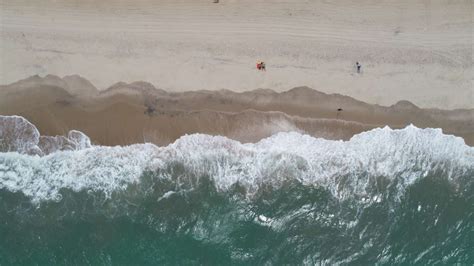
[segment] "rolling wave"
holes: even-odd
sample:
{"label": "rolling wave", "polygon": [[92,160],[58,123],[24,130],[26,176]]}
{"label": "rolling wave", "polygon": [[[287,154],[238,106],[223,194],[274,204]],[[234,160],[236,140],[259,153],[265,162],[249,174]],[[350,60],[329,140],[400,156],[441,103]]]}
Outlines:
{"label": "rolling wave", "polygon": [[[147,144],[111,147],[88,145],[88,138],[78,133],[66,138],[75,145],[63,145],[64,141],[52,137],[46,153],[36,134],[16,134],[23,142],[2,133],[3,145],[10,151],[0,153],[0,231],[4,236],[0,242],[0,264],[7,264],[181,264],[426,264],[469,264],[473,263],[474,189],[474,148],[466,145],[462,138],[446,135],[440,129],[422,129],[409,126],[403,129],[379,128],[356,135],[348,141],[332,141],[297,133],[279,133],[255,143],[242,143],[224,137],[199,134],[187,135],[164,147]],[[6,145],[6,139],[12,143],[25,143],[30,140],[28,145]],[[22,127],[16,127],[22,132],[35,132]],[[23,119],[16,117],[17,121],[27,125]],[[34,154],[29,147],[38,147]]]}
{"label": "rolling wave", "polygon": [[[60,198],[60,190],[66,188],[75,191],[88,190],[101,191],[109,195],[116,190],[123,190],[131,183],[140,182],[140,177],[147,172],[156,172],[156,178],[165,179],[175,178],[174,182],[183,182],[191,184],[203,176],[209,176],[219,191],[225,191],[236,185],[242,186],[250,197],[263,186],[281,187],[286,181],[294,180],[305,185],[318,185],[326,187],[338,198],[355,197],[364,198],[394,185],[400,191],[421,178],[434,173],[441,174],[458,186],[459,177],[472,176],[474,169],[474,148],[467,146],[461,138],[443,134],[440,129],[420,129],[410,125],[404,129],[394,130],[387,127],[372,130],[355,136],[348,141],[335,141],[316,138],[298,133],[280,133],[255,143],[244,144],[223,137],[198,134],[184,136],[168,146],[160,147],[150,144],[141,144],[114,147],[79,145],[73,150],[53,152],[45,156],[33,156],[16,152],[1,153],[0,158],[0,188],[22,192],[36,202]],[[181,177],[173,177],[162,169],[167,169],[174,165],[181,165],[184,171]],[[37,134],[32,134],[35,140],[24,141],[32,147],[19,146],[21,151],[29,152],[39,138]],[[91,143],[78,132],[79,139],[76,143]]]}

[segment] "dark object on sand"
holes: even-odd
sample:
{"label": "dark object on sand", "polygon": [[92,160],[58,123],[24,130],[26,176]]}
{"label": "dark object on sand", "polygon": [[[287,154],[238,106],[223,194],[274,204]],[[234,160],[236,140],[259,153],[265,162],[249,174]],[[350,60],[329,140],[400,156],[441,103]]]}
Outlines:
{"label": "dark object on sand", "polygon": [[219,3],[219,0],[214,0],[213,3]]}
{"label": "dark object on sand", "polygon": [[361,73],[361,64],[358,62],[356,62],[357,73]]}
{"label": "dark object on sand", "polygon": [[148,108],[144,111],[144,115],[145,114],[149,116],[151,116],[155,113],[156,109],[154,106],[147,105],[146,107]]}
{"label": "dark object on sand", "polygon": [[337,119],[339,115],[343,110],[342,108],[338,108],[337,110],[336,119]]}
{"label": "dark object on sand", "polygon": [[257,61],[257,65],[256,65],[258,70],[265,71],[266,71],[266,67],[265,62],[261,61]]}

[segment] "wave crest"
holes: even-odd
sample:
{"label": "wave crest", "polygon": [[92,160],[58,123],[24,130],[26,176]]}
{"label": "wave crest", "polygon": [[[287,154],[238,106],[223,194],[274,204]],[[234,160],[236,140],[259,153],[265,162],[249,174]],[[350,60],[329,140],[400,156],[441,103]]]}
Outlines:
{"label": "wave crest", "polygon": [[[243,187],[247,196],[251,197],[263,189],[279,188],[289,182],[299,182],[307,186],[323,186],[339,199],[354,198],[364,200],[380,197],[388,190],[395,191],[395,197],[400,196],[404,189],[418,180],[434,173],[444,177],[457,187],[461,177],[471,179],[474,174],[474,148],[467,146],[461,138],[443,134],[440,129],[420,129],[409,125],[406,129],[394,130],[387,127],[372,130],[355,136],[348,141],[331,141],[294,132],[277,134],[256,143],[245,144],[223,137],[198,134],[184,136],[166,147],[158,147],[152,144],[138,144],[122,147],[89,146],[88,138],[80,132],[71,134],[77,137],[74,143],[80,150],[55,151],[43,157],[14,152],[0,153],[0,188],[12,191],[20,191],[36,202],[47,200],[60,200],[61,194],[60,189],[100,191],[110,196],[113,192],[125,190],[130,184],[140,182],[143,175],[149,171],[157,179],[170,181],[176,183],[176,188],[194,186],[204,177],[209,178],[221,193],[227,191],[236,185]],[[29,146],[33,145],[37,138],[26,134],[31,140]],[[176,171],[177,165],[182,170]],[[68,139],[73,140],[70,133]]]}

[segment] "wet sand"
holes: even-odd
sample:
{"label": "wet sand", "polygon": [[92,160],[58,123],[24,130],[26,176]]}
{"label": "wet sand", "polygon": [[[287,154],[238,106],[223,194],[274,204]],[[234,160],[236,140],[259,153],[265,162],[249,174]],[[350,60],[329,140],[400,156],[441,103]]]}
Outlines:
{"label": "wet sand", "polygon": [[[245,92],[235,92],[227,90],[211,91],[167,92],[156,88],[148,82],[118,83],[103,91],[99,91],[87,80],[79,76],[58,77],[50,75],[45,77],[34,76],[6,86],[0,86],[0,115],[21,115],[34,124],[42,135],[63,135],[73,129],[80,130],[90,137],[94,144],[109,145],[123,145],[146,142],[165,145],[186,134],[201,133],[226,136],[244,142],[253,142],[278,132],[296,131],[323,138],[347,140],[355,134],[377,127],[389,126],[393,128],[400,128],[412,123],[418,127],[442,128],[445,133],[452,134],[463,137],[468,145],[474,145],[474,109],[441,110],[437,109],[423,109],[407,101],[402,101],[387,107],[365,103],[349,97],[338,94],[326,94],[307,87],[298,87],[285,92],[278,92],[262,89]],[[338,112],[338,108],[344,109]]]}

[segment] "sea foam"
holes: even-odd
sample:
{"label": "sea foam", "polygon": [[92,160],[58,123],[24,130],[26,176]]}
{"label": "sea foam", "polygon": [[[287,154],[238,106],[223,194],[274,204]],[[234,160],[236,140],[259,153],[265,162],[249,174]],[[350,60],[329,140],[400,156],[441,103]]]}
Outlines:
{"label": "sea foam", "polygon": [[68,132],[67,137],[63,136],[41,136],[38,130],[31,122],[20,116],[0,116],[0,152],[15,152],[32,155],[45,155],[62,150],[78,150],[92,147],[89,137],[77,130],[72,130]]}
{"label": "sea foam", "polygon": [[[36,202],[61,199],[61,189],[69,189],[73,191],[93,191],[102,192],[109,196],[114,192],[124,190],[131,184],[141,182],[141,177],[146,173],[151,173],[154,178],[170,180],[180,186],[193,186],[203,177],[211,178],[218,191],[225,192],[237,184],[243,187],[247,196],[251,197],[264,187],[277,188],[289,182],[297,182],[309,186],[321,186],[329,190],[338,199],[355,198],[365,201],[374,199],[378,200],[388,187],[402,192],[405,188],[420,179],[435,173],[448,179],[454,186],[459,185],[459,177],[472,177],[474,173],[474,148],[466,145],[462,138],[443,134],[440,129],[421,129],[409,126],[403,129],[394,130],[387,127],[376,129],[356,135],[348,141],[335,141],[317,138],[295,132],[279,133],[255,143],[244,144],[224,137],[199,134],[187,135],[164,147],[159,147],[152,144],[140,144],[112,147],[92,146],[85,135],[74,132],[75,137],[67,136],[76,145],[74,150],[57,150],[43,156],[39,152],[32,156],[30,151],[40,137],[30,130],[20,130],[17,139],[9,135],[9,152],[0,153],[0,188],[15,192],[21,192]],[[179,174],[171,170],[177,164],[183,169]],[[2,132],[13,132],[4,128],[11,124],[1,124]],[[32,124],[24,120],[20,119],[21,123]],[[15,151],[11,151],[12,147],[20,147]]]}

